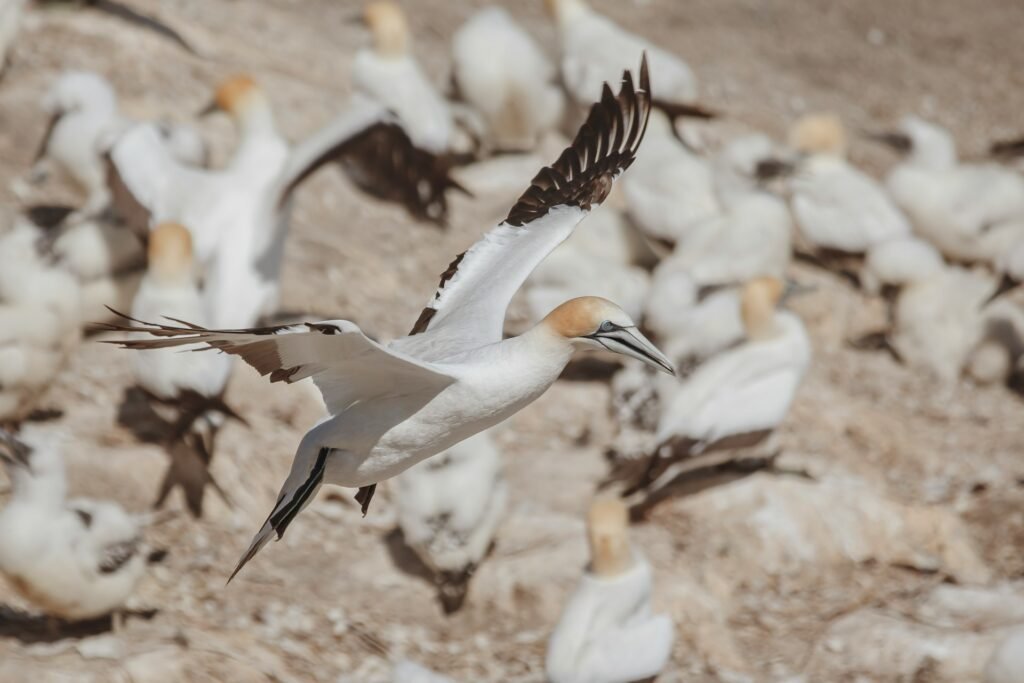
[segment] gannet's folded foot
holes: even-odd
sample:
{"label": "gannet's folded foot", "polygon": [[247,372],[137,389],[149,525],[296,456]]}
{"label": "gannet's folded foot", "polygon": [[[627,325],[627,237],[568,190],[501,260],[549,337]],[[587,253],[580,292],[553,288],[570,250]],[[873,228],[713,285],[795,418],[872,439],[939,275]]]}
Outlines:
{"label": "gannet's folded foot", "polygon": [[370,484],[372,485],[361,487],[359,488],[355,496],[355,500],[360,503],[363,517],[367,515],[368,508],[375,492],[376,484]]}

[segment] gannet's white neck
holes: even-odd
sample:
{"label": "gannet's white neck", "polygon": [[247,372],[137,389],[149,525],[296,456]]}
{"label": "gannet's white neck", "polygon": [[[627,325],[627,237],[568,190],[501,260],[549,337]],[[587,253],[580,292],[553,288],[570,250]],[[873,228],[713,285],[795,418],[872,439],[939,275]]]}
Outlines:
{"label": "gannet's white neck", "polygon": [[937,170],[942,170],[952,168],[957,164],[957,154],[955,142],[950,132],[936,125],[911,117],[903,122],[903,129],[911,139],[912,145],[908,158],[908,162],[919,167]]}

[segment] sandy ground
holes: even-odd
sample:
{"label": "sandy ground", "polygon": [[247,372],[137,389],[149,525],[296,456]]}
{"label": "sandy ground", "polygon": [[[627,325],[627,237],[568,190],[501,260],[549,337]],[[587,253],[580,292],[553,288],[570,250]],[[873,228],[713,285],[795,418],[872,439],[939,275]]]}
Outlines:
{"label": "sandy ground", "polygon": [[[491,559],[479,570],[464,611],[447,619],[394,532],[394,508],[385,486],[364,520],[344,490],[324,491],[281,542],[270,546],[227,588],[225,577],[272,503],[301,433],[318,417],[318,404],[303,387],[270,386],[240,367],[228,394],[251,424],[227,426],[214,471],[237,492],[234,511],[213,500],[201,523],[180,515],[152,533],[152,543],[171,552],[144,583],[123,635],[48,643],[36,623],[15,612],[0,616],[0,680],[386,681],[391,662],[407,656],[463,681],[541,681],[545,641],[586,559],[581,514],[605,468],[601,454],[612,436],[605,383],[564,381],[497,431],[511,481],[512,505]],[[906,615],[936,583],[978,581],[990,585],[1024,577],[1024,413],[1021,402],[1002,388],[940,387],[883,357],[855,353],[843,341],[881,319],[882,308],[825,274],[797,271],[819,289],[796,306],[813,334],[815,362],[781,434],[782,447],[804,462],[853,473],[889,499],[905,505],[938,505],[963,522],[985,570],[968,578],[882,563],[806,563],[776,576],[730,575],[729,544],[744,544],[699,515],[706,494],[664,505],[635,530],[635,542],[651,559],[657,578],[656,608],[672,613],[681,629],[664,682],[732,680],[735,670],[757,681],[780,681],[802,673],[810,680],[907,680],[890,671],[872,676],[834,668],[819,636],[838,619],[865,605],[888,615]],[[706,102],[736,122],[780,136],[797,113],[833,108],[856,129],[883,126],[912,111],[953,127],[965,154],[978,154],[989,140],[1019,131],[1024,100],[1024,52],[1018,48],[1024,5],[1014,0],[992,0],[981,7],[953,0],[804,0],[784,3],[747,0],[594,2],[602,11],[687,58],[701,79]],[[197,59],[150,35],[90,12],[46,11],[28,16],[0,91],[0,200],[11,202],[10,182],[25,174],[46,121],[36,105],[46,86],[63,68],[93,68],[113,81],[130,115],[186,120],[206,102],[215,83],[234,72],[249,71],[269,90],[283,131],[297,140],[345,105],[351,54],[367,37],[345,21],[357,4],[330,0],[132,0],[174,23],[207,57]],[[350,318],[380,338],[405,333],[451,257],[502,216],[513,196],[455,197],[448,231],[410,223],[401,211],[360,198],[333,170],[317,176],[298,198],[284,276],[284,308]],[[153,498],[165,460],[157,448],[138,444],[115,420],[131,375],[122,351],[86,341],[46,401],[62,410],[75,492],[114,498],[139,511]],[[482,1],[406,2],[421,58],[439,83],[446,81],[450,34]],[[511,10],[550,50],[554,36],[539,2],[509,3]],[[222,159],[233,143],[227,120],[204,124]],[[855,142],[852,157],[876,172],[892,157]],[[35,199],[73,200],[71,192],[52,185]],[[0,588],[0,601],[23,610],[16,597]]]}

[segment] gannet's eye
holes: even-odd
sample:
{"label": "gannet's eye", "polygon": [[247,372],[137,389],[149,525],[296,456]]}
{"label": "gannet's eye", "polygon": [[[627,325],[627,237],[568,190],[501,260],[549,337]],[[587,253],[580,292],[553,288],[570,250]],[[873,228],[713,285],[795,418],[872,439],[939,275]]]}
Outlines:
{"label": "gannet's eye", "polygon": [[600,326],[599,331],[607,333],[612,331],[615,329],[615,325],[610,321],[604,321]]}

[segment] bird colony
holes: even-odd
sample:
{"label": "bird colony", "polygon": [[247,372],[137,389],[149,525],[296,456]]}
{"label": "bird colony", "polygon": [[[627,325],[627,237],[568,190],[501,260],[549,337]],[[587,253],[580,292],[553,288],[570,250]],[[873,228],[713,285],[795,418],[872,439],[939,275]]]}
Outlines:
{"label": "bird colony", "polygon": [[[1020,417],[1024,384],[1024,214],[1024,144],[1008,134],[982,153],[958,152],[954,132],[915,111],[851,124],[833,112],[802,107],[783,133],[747,125],[685,59],[686,43],[651,40],[583,0],[540,0],[522,22],[519,7],[482,6],[440,34],[417,23],[425,16],[389,0],[326,9],[319,30],[338,31],[339,95],[304,103],[281,83],[302,79],[304,36],[281,41],[285,67],[267,68],[274,41],[226,56],[200,21],[141,13],[143,3],[0,0],[0,97],[17,89],[31,125],[6,137],[12,170],[0,219],[0,461],[7,476],[0,518],[1,680],[328,680],[370,682],[533,681],[607,683],[638,681],[1024,681],[1024,596],[1019,451],[972,466],[969,438],[953,435],[949,420],[981,423],[973,437]],[[155,50],[176,94],[143,101],[164,84],[51,57],[37,73],[32,42],[51,31],[83,31],[129,60]],[[205,110],[175,104],[182,92],[203,93]],[[968,395],[981,395],[999,414],[971,410]],[[937,443],[962,462],[936,463]]]}

